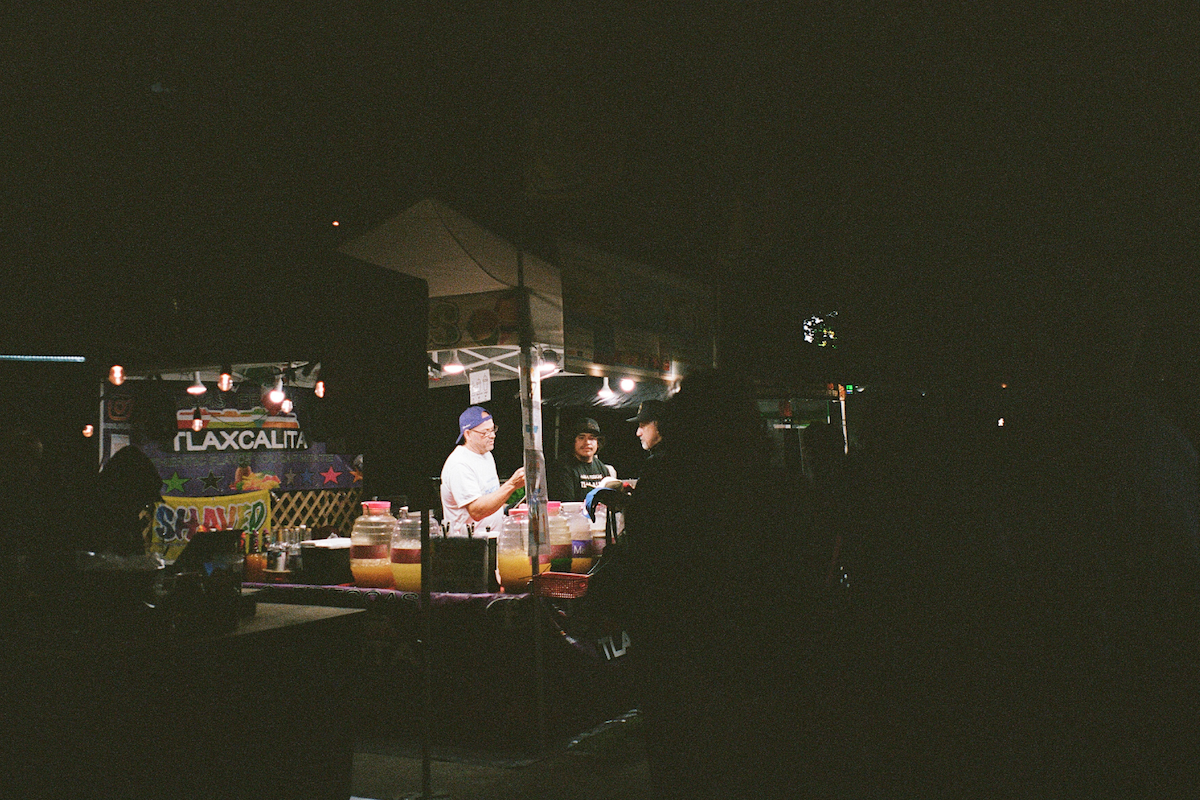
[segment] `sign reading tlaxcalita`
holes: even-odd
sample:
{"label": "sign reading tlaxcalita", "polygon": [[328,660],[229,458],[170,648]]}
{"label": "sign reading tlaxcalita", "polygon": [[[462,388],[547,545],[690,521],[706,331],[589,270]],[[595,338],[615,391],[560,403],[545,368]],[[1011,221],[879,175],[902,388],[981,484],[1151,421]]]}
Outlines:
{"label": "sign reading tlaxcalita", "polygon": [[152,460],[163,479],[162,494],[168,497],[206,497],[264,489],[284,491],[353,489],[362,486],[361,456],[329,452],[326,442],[312,440],[301,424],[314,418],[322,401],[311,390],[293,386],[287,390],[294,409],[287,413],[266,409],[260,386],[241,387],[235,392],[219,392],[212,386],[197,398],[186,393],[187,383],[160,381],[127,381],[123,386],[105,388],[102,419],[102,456],[104,461],[125,444],[136,443]]}
{"label": "sign reading tlaxcalita", "polygon": [[[201,405],[190,409],[176,410],[176,424],[178,431],[173,440],[173,452],[217,452],[267,449],[272,450],[306,450],[309,445],[294,413],[271,413],[261,406],[248,409],[211,409]],[[195,416],[200,415],[200,431],[194,430]]]}

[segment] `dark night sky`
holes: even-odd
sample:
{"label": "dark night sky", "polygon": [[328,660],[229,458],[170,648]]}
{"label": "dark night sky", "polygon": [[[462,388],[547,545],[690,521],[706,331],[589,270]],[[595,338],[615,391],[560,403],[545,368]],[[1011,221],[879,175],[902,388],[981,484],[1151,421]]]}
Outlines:
{"label": "dark night sky", "polygon": [[[454,3],[440,2],[322,6],[300,2],[265,11],[209,2],[162,9],[110,7],[64,13],[47,6],[5,21],[6,139],[16,146],[6,165],[2,231],[9,275],[37,274],[39,282],[6,285],[10,299],[81,281],[102,294],[114,275],[161,286],[163,263],[176,272],[252,258],[269,261],[290,248],[324,248],[430,193],[487,223],[535,240],[563,232],[661,267],[712,279],[730,311],[730,344],[770,352],[794,344],[795,319],[812,310],[841,309],[847,366],[868,377],[895,367],[993,370],[1024,352],[1013,340],[1054,334],[1046,316],[1059,286],[1120,264],[1147,298],[1156,337],[1172,344],[1173,369],[1194,358],[1200,87],[1195,14],[1138,4],[1098,14],[1075,3],[1033,13],[999,12],[983,4],[928,4],[915,11],[868,3],[806,4]],[[523,201],[522,166],[532,154],[532,119],[552,119],[593,158],[583,190],[570,200]]]}

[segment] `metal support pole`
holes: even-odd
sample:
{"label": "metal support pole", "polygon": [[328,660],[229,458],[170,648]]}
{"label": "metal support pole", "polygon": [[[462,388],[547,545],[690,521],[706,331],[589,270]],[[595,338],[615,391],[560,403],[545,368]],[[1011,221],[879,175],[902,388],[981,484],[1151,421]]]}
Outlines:
{"label": "metal support pole", "polygon": [[[432,800],[450,797],[446,792],[433,792],[432,785],[430,740],[431,742],[431,719],[433,708],[430,654],[430,646],[432,631],[432,615],[430,589],[431,556],[430,547],[430,512],[431,498],[426,498],[422,505],[421,520],[421,568],[419,657],[422,683],[421,692],[421,711],[420,740],[422,767],[422,788],[419,794],[405,795],[404,800]],[[440,496],[440,477],[431,478],[432,494],[435,498]]]}

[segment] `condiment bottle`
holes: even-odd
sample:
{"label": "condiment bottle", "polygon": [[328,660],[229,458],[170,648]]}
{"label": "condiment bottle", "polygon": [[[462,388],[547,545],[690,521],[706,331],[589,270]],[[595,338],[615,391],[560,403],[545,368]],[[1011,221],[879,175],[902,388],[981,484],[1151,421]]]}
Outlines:
{"label": "condiment bottle", "polygon": [[356,586],[364,588],[393,588],[394,581],[390,555],[391,540],[397,526],[397,520],[390,512],[390,503],[386,501],[366,501],[362,503],[363,513],[355,520],[351,534],[350,564]]}

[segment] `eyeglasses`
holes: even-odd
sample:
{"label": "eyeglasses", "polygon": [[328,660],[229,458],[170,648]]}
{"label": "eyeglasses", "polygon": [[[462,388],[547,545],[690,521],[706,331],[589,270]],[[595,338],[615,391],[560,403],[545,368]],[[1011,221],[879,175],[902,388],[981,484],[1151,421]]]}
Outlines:
{"label": "eyeglasses", "polygon": [[483,430],[477,429],[471,429],[467,432],[474,433],[483,436],[494,436],[499,428],[493,427],[494,428]]}

